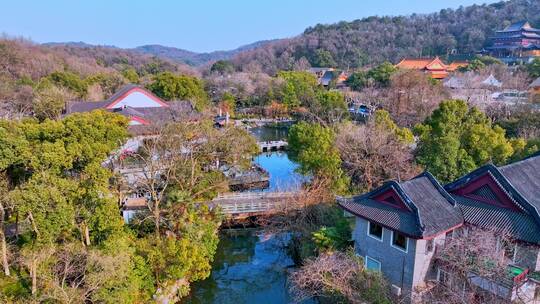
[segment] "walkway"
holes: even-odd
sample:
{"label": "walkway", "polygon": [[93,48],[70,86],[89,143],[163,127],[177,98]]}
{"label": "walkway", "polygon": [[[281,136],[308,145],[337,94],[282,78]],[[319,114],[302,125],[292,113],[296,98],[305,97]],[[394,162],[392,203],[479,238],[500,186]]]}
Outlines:
{"label": "walkway", "polygon": [[232,193],[221,195],[212,200],[211,205],[218,205],[224,214],[230,217],[237,218],[241,218],[259,215],[268,215],[277,211],[279,206],[298,195],[298,192],[246,192],[242,193]]}

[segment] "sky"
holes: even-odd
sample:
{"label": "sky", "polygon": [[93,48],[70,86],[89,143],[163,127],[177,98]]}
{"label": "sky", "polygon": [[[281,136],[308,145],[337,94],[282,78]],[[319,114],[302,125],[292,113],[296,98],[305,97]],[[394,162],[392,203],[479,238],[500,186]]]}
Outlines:
{"label": "sky", "polygon": [[128,48],[149,44],[158,44],[176,47],[198,52],[233,49],[240,46],[261,40],[292,37],[302,33],[305,28],[321,23],[325,24],[343,21],[350,21],[373,15],[406,15],[414,13],[432,13],[444,8],[456,8],[467,5],[497,2],[492,0],[281,0],[94,0],[0,0],[0,33],[12,36],[27,38],[39,43],[52,42],[83,41],[90,44],[109,45]]}

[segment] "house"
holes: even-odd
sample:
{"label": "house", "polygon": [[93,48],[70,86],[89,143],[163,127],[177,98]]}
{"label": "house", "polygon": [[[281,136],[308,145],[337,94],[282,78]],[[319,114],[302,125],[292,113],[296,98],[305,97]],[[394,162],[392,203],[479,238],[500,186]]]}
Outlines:
{"label": "house", "polygon": [[162,100],[149,91],[139,86],[133,85],[126,85],[108,99],[104,101],[96,102],[85,101],[79,102],[68,102],[65,109],[64,114],[67,115],[80,112],[88,112],[99,109],[114,112],[129,118],[129,128],[130,132],[136,135],[150,131],[152,126],[160,125],[169,122],[183,119],[196,120],[198,116],[190,102],[184,101],[172,101],[166,102]]}
{"label": "house", "polygon": [[388,182],[382,186],[366,194],[339,201],[342,208],[356,217],[355,229],[353,233],[356,253],[364,258],[366,269],[381,271],[390,283],[395,294],[407,296],[413,294],[415,290],[424,287],[430,268],[431,260],[434,254],[436,244],[444,243],[446,233],[464,225],[463,217],[454,200],[435,179],[432,175],[427,172],[408,181],[399,183],[394,181]]}
{"label": "house", "polygon": [[348,76],[344,71],[337,70],[333,68],[310,68],[308,71],[316,76],[318,83],[319,84],[325,87],[329,86],[334,80],[338,86],[344,83]]}
{"label": "house", "polygon": [[412,302],[416,302],[422,291],[429,287],[430,280],[442,280],[445,269],[436,263],[434,253],[438,247],[443,246],[447,237],[452,237],[453,233],[466,231],[470,227],[480,227],[508,234],[515,242],[508,259],[513,267],[520,270],[519,281],[516,276],[510,285],[503,285],[498,294],[509,301],[514,300],[519,289],[521,298],[525,294],[526,303],[534,303],[534,297],[540,295],[540,282],[536,280],[540,275],[540,152],[533,156],[518,162],[499,167],[490,164],[483,166],[447,185],[442,187],[432,175],[426,172],[408,181],[402,182],[391,181],[368,193],[350,198],[339,199],[339,206],[356,217],[356,226],[353,235],[356,253],[364,258],[366,268],[381,271],[391,284],[393,292],[402,295]]}
{"label": "house", "polygon": [[447,77],[450,72],[456,71],[459,67],[463,67],[469,64],[465,62],[454,62],[449,65],[445,64],[438,56],[434,58],[407,58],[402,60],[394,66],[401,69],[409,69],[422,71],[430,75],[434,79],[443,79]]}
{"label": "house", "polygon": [[540,55],[540,29],[533,28],[528,21],[522,21],[511,24],[502,30],[496,31],[494,36],[490,37],[491,45],[482,52],[498,58],[507,63],[527,62]]}

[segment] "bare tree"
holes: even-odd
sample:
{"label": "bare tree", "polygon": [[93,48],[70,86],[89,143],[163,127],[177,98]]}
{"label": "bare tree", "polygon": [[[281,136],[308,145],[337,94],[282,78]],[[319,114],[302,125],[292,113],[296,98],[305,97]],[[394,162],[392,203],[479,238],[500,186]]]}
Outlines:
{"label": "bare tree", "polygon": [[509,299],[508,288],[508,280],[512,289],[514,283],[509,275],[508,265],[511,264],[510,252],[514,249],[515,244],[509,236],[504,232],[488,230],[477,228],[466,229],[446,240],[444,246],[438,248],[435,257],[435,264],[439,269],[439,279],[433,288],[424,294],[423,301],[431,303],[443,303],[447,304],[470,303],[508,303]]}
{"label": "bare tree", "polygon": [[344,171],[351,177],[354,184],[361,189],[368,191],[389,179],[404,180],[413,176],[418,173],[418,169],[413,162],[413,156],[411,147],[399,141],[397,137],[388,130],[383,129],[377,126],[372,121],[365,125],[361,125],[345,124],[341,125],[336,138],[336,145],[339,151],[343,164]]}
{"label": "bare tree", "polygon": [[328,254],[321,254],[316,258],[308,260],[300,269],[291,274],[290,278],[291,282],[291,289],[296,300],[299,302],[308,298],[317,297],[322,297],[343,298],[350,303],[374,303],[389,302],[387,292],[388,288],[386,283],[379,273],[367,271],[364,268],[362,258],[356,256],[352,253],[335,252]]}

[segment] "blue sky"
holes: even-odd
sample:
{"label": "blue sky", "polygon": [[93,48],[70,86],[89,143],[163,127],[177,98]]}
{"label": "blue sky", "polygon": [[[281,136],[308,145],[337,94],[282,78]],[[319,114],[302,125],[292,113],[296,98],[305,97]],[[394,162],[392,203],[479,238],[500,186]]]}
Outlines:
{"label": "blue sky", "polygon": [[344,20],[349,21],[372,15],[396,15],[434,12],[444,8],[496,2],[492,0],[242,0],[146,0],[45,0],[2,0],[0,14],[0,33],[28,38],[38,42],[82,41],[94,44],[115,45],[121,47],[133,47],[146,44],[159,44],[177,47],[199,52],[230,49],[259,40],[290,37],[300,34],[306,27],[321,23],[332,23]]}

